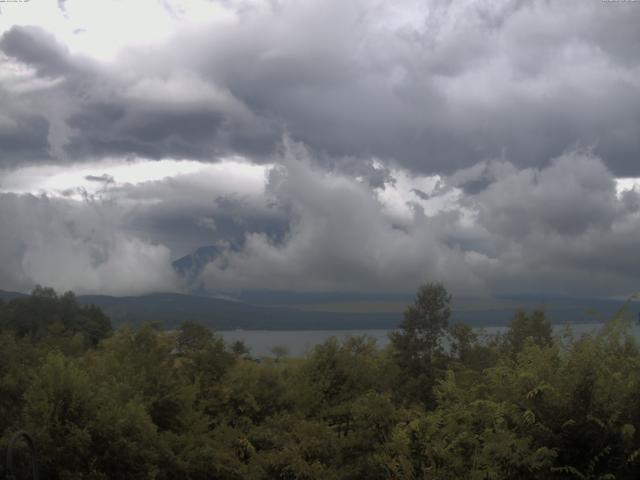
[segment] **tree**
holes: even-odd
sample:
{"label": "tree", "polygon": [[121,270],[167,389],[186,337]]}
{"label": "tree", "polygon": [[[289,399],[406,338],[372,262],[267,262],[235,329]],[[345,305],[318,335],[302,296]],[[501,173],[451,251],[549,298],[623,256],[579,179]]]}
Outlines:
{"label": "tree", "polygon": [[232,352],[235,356],[240,357],[248,358],[250,354],[250,348],[241,340],[235,340],[230,347]]}
{"label": "tree", "polygon": [[117,383],[113,377],[102,378],[81,366],[81,362],[73,361],[58,353],[50,353],[40,368],[36,369],[31,383],[24,395],[25,404],[22,417],[23,427],[33,434],[39,451],[39,465],[44,478],[78,478],[99,479],[114,478],[145,479],[159,462],[159,440],[156,429],[139,398],[118,398],[122,385]]}
{"label": "tree", "polygon": [[460,323],[449,326],[448,331],[451,341],[451,351],[452,355],[461,361],[466,362],[470,352],[477,342],[478,336],[469,325],[461,324]]}
{"label": "tree", "polygon": [[271,348],[271,352],[274,356],[277,363],[278,362],[282,359],[288,355],[289,351],[287,347],[286,346],[276,345]]}
{"label": "tree", "polygon": [[406,376],[402,380],[403,390],[427,406],[433,406],[434,400],[432,390],[435,379],[434,360],[435,355],[441,352],[440,342],[447,329],[451,311],[450,307],[451,297],[441,283],[428,283],[419,287],[414,303],[408,306],[404,313],[404,319],[400,326],[400,330],[391,333],[390,337],[394,350],[394,358]]}
{"label": "tree", "polygon": [[184,321],[179,329],[179,334],[176,340],[176,347],[180,353],[186,353],[190,351],[199,350],[203,349],[211,343],[214,338],[213,332],[208,328],[192,321]]}
{"label": "tree", "polygon": [[68,353],[72,351],[81,351],[88,347],[96,347],[100,341],[111,335],[112,331],[111,322],[101,309],[93,305],[83,306],[79,304],[76,296],[70,291],[59,297],[53,289],[37,286],[29,297],[12,299],[0,312],[0,324],[3,330],[12,332],[18,338],[24,338],[34,342],[44,341]]}
{"label": "tree", "polygon": [[552,327],[550,322],[545,316],[544,312],[538,309],[529,314],[523,311],[517,311],[511,322],[505,338],[508,349],[515,353],[522,350],[527,338],[531,338],[534,344],[542,346],[547,346],[552,344]]}

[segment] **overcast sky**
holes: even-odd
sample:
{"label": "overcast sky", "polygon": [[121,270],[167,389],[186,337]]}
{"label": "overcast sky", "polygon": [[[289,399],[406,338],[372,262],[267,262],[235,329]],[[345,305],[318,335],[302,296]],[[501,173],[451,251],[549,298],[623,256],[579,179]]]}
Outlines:
{"label": "overcast sky", "polygon": [[591,0],[348,0],[33,0],[0,3],[0,289],[27,291],[37,283],[82,293],[131,294],[188,289],[170,263],[202,246],[216,246],[221,254],[203,269],[198,280],[211,294],[244,290],[411,292],[424,281],[442,281],[456,295],[538,294],[627,295],[640,288],[640,3]]}

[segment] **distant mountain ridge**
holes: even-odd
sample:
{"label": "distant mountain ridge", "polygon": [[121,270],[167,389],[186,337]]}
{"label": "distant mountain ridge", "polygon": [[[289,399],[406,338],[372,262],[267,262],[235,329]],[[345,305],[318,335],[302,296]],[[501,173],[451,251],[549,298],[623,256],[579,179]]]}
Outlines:
{"label": "distant mountain ridge", "polygon": [[395,328],[401,320],[401,315],[392,313],[368,314],[355,314],[339,312],[311,312],[290,308],[253,305],[247,303],[203,296],[168,293],[161,293],[132,297],[116,297],[93,295],[78,296],[80,303],[97,305],[109,315],[115,325],[130,324],[138,324],[149,321],[160,322],[164,328],[175,328],[186,320],[198,322],[218,330],[248,329],[259,330],[312,330],[335,329],[382,329]]}
{"label": "distant mountain ridge", "polygon": [[28,294],[17,292],[0,290],[0,299],[3,300],[7,301],[19,298],[24,298],[28,296]]}
{"label": "distant mountain ridge", "polygon": [[[274,293],[271,299],[267,290],[245,296],[262,302],[250,303],[196,295],[172,293],[160,293],[136,296],[79,295],[77,300],[82,304],[93,304],[99,306],[111,319],[115,327],[126,324],[135,325],[151,321],[159,322],[164,328],[174,329],[186,320],[196,321],[217,330],[342,330],[392,329],[397,327],[402,320],[404,307],[411,302],[412,298],[394,294],[378,297],[367,294],[316,294]],[[542,297],[528,297],[524,299],[506,297],[501,299],[454,299],[451,323],[465,323],[475,327],[508,325],[516,309],[531,310],[542,306],[552,323],[582,323],[603,321],[613,316],[624,303],[616,300],[556,298],[548,300]],[[27,296],[25,293],[0,291],[0,298],[6,301]],[[345,308],[345,303],[340,303],[351,299],[367,307],[366,312]],[[637,318],[638,302],[631,305],[630,318]],[[390,301],[395,301],[393,309],[382,309]]]}

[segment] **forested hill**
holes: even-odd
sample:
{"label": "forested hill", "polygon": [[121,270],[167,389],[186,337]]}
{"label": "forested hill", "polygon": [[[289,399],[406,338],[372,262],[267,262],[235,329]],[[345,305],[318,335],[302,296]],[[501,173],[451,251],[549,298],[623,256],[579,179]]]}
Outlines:
{"label": "forested hill", "polygon": [[[149,294],[149,295],[120,297],[100,295],[77,295],[77,301],[82,305],[94,305],[101,308],[110,318],[114,326],[127,325],[140,325],[147,322],[157,322],[164,328],[173,329],[186,320],[198,322],[216,330],[251,329],[270,330],[323,330],[346,329],[391,329],[397,326],[402,316],[400,312],[387,312],[362,314],[343,312],[316,312],[284,307],[256,305],[235,301],[203,296],[168,293]],[[29,297],[25,294],[0,290],[0,299],[9,300]]]}
{"label": "forested hill", "polygon": [[28,297],[29,295],[22,293],[17,292],[0,290],[0,300],[4,300],[6,301],[15,299],[24,298]]}
{"label": "forested hill", "polygon": [[80,296],[79,301],[84,304],[93,304],[100,307],[111,318],[114,325],[130,324],[134,325],[150,321],[160,322],[164,328],[175,328],[185,320],[194,321],[218,330],[247,329],[270,330],[323,330],[346,329],[392,329],[398,325],[402,317],[400,312],[363,314],[340,312],[315,312],[283,307],[251,305],[246,303],[209,297],[168,293],[131,297],[89,296]]}
{"label": "forested hill", "polygon": [[[81,295],[76,298],[81,305],[97,305],[109,316],[114,326],[128,325],[139,325],[149,321],[159,322],[164,328],[172,329],[185,320],[195,321],[217,330],[329,330],[394,329],[400,323],[405,306],[412,300],[405,296],[349,294],[305,294],[262,292],[250,292],[240,297],[241,301],[236,301],[204,296],[169,293],[119,297],[100,295]],[[549,298],[530,296],[492,299],[457,298],[452,305],[452,321],[478,327],[483,326],[507,326],[515,311],[542,308],[551,323],[577,323],[602,321],[613,316],[622,305],[622,301],[612,300],[573,298]],[[23,298],[25,294],[0,290],[0,299]],[[630,316],[636,316],[637,312],[631,311]]]}

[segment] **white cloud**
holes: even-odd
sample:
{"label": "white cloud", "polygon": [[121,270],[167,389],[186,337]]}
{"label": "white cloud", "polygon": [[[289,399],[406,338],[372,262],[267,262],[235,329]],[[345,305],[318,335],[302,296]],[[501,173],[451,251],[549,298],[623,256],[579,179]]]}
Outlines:
{"label": "white cloud", "polygon": [[634,192],[634,191],[640,193],[640,178],[617,178],[616,181],[616,190],[618,197],[621,197],[624,193],[629,191]]}
{"label": "white cloud", "polygon": [[154,48],[159,44],[167,41],[180,29],[188,25],[192,27],[204,24],[228,23],[236,18],[235,13],[220,3],[203,0],[138,0],[134,1],[120,0],[101,0],[97,2],[82,0],[40,0],[24,3],[3,3],[0,18],[0,34],[13,25],[43,25],[72,51],[99,60],[109,62],[114,61],[120,53],[130,48]]}
{"label": "white cloud", "polygon": [[122,213],[114,205],[23,195],[1,194],[0,217],[3,227],[0,237],[0,288],[23,290],[31,288],[36,284],[51,286],[59,290],[72,289],[78,293],[135,294],[157,291],[175,291],[178,287],[178,281],[171,267],[169,248],[124,234],[119,230],[122,220]]}
{"label": "white cloud", "polygon": [[[192,175],[194,183],[207,182],[215,178],[221,187],[227,187],[223,193],[241,192],[240,193],[264,191],[265,175],[270,165],[255,165],[240,157],[231,157],[215,163],[207,163],[198,161],[165,159],[157,161],[144,159],[112,159],[69,165],[38,165],[0,171],[0,193],[26,193],[68,198],[81,199],[87,195],[107,195],[106,190],[113,190],[128,184],[133,185]],[[99,178],[109,179],[109,183],[102,182]]]}
{"label": "white cloud", "polygon": [[154,292],[175,291],[178,287],[178,281],[171,267],[170,250],[166,247],[152,244],[120,234],[115,234],[104,243],[105,238],[100,240],[77,238],[60,231],[49,230],[28,241],[22,261],[24,276],[34,283],[50,286],[60,291],[72,290],[80,294],[87,293],[98,293],[108,295],[133,295]]}

